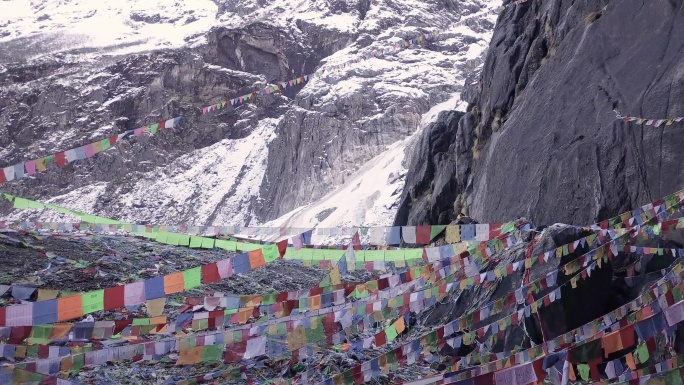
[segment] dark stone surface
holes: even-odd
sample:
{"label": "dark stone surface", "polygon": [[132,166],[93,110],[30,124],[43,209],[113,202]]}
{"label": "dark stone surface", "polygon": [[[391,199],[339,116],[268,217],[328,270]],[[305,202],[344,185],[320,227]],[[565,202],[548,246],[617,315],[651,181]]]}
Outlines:
{"label": "dark stone surface", "polygon": [[409,168],[411,172],[407,175],[406,186],[394,225],[409,223],[422,224],[448,224],[459,213],[454,213],[454,206],[453,197],[457,191],[466,187],[468,179],[460,178],[466,176],[470,171],[468,157],[456,150],[460,148],[466,148],[473,144],[468,135],[463,135],[464,130],[459,130],[459,121],[464,114],[454,111],[440,114],[438,121],[430,125],[425,131],[412,155]]}
{"label": "dark stone surface", "polygon": [[[645,2],[637,0],[607,1],[534,0],[507,10],[498,20],[478,88],[467,113],[456,126],[447,114],[438,123],[457,130],[451,136],[449,162],[431,158],[423,158],[428,165],[412,162],[397,224],[444,223],[444,215],[451,220],[456,213],[443,199],[461,208],[465,195],[470,216],[482,222],[498,222],[524,216],[536,224],[568,223],[584,224],[607,218],[684,188],[684,173],[678,156],[684,143],[681,133],[682,123],[658,128],[625,123],[615,118],[614,108],[625,114],[650,118],[684,116],[684,9],[680,1],[660,0]],[[425,186],[424,169],[436,169],[434,180],[457,180],[450,192]],[[424,139],[416,154],[428,153],[430,141]],[[427,199],[430,195],[440,196],[440,201]]]}

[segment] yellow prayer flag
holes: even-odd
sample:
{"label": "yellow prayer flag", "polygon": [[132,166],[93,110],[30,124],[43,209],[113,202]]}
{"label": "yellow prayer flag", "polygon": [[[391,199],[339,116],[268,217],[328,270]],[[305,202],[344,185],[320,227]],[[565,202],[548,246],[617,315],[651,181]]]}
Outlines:
{"label": "yellow prayer flag", "polygon": [[454,225],[448,225],[446,228],[446,242],[449,244],[457,243],[461,241],[460,234],[460,226]]}
{"label": "yellow prayer flag", "polygon": [[338,265],[335,265],[330,272],[330,276],[331,282],[334,285],[338,285],[342,283],[341,275],[340,270]]}
{"label": "yellow prayer flag", "polygon": [[304,327],[300,325],[296,328],[292,332],[288,333],[287,339],[288,351],[295,351],[300,349],[306,346],[306,331]]}

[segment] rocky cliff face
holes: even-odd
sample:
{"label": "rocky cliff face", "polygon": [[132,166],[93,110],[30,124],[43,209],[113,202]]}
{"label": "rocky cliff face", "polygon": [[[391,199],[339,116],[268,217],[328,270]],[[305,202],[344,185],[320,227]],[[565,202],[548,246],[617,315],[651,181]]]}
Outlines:
{"label": "rocky cliff face", "polygon": [[[2,167],[81,145],[125,130],[177,116],[184,116],[182,128],[126,142],[92,159],[3,186],[3,190],[25,196],[57,202],[75,209],[139,223],[253,224],[275,219],[317,200],[353,180],[355,173],[376,166],[367,163],[394,145],[389,175],[348,204],[352,208],[342,213],[339,203],[316,207],[312,215],[318,222],[335,212],[354,224],[386,224],[401,191],[403,148],[436,110],[454,108],[469,76],[478,73],[495,16],[489,15],[441,36],[439,40],[356,65],[243,106],[202,116],[198,108],[240,95],[392,45],[489,7],[481,0],[453,1],[307,1],[295,4],[285,1],[227,1],[201,2],[195,10],[172,1],[160,0],[146,7],[116,3],[13,3],[16,15],[0,22],[3,32],[0,43],[0,163]],[[117,26],[118,41],[92,27],[97,22]],[[366,214],[368,205],[382,207],[381,213]]]}
{"label": "rocky cliff face", "polygon": [[609,217],[682,188],[684,179],[678,154],[682,145],[681,124],[656,128],[626,123],[616,119],[614,108],[625,114],[650,118],[664,118],[684,115],[684,8],[680,1],[598,1],[531,0],[505,12],[498,19],[479,83],[465,114],[459,121],[453,113],[445,115],[425,132],[415,153],[427,160],[426,164],[417,159],[412,162],[396,223],[446,223],[463,210],[482,222],[495,222],[525,215],[536,224],[564,223],[583,224]]}

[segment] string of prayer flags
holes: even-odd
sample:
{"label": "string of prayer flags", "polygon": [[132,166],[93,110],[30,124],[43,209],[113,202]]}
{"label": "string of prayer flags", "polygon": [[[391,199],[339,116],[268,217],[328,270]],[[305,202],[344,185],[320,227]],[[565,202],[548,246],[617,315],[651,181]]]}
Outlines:
{"label": "string of prayer flags", "polygon": [[154,135],[161,129],[179,127],[182,117],[177,117],[147,126],[126,131],[122,133],[110,136],[110,137],[68,150],[9,166],[0,169],[0,185],[11,181],[20,179],[35,175],[38,172],[45,172],[50,164],[54,162],[61,168],[78,160],[88,159],[93,157],[99,153],[107,150],[123,139],[134,136],[137,137],[147,133]]}
{"label": "string of prayer flags", "polygon": [[[22,309],[19,306],[15,307],[10,311],[5,313],[5,318],[9,314],[10,318],[8,326],[28,326],[36,321],[32,315],[33,311],[32,304],[21,305]],[[79,298],[73,297],[70,302],[63,298],[59,299],[58,304],[62,304],[58,309],[64,308],[64,310],[57,310],[61,315],[57,320],[62,321],[80,316],[80,306]],[[131,294],[125,296],[124,303],[119,305],[133,305],[142,303],[147,300],[155,298],[146,297],[142,292],[142,285],[153,285],[150,281],[149,283],[137,283],[126,285],[127,291],[131,291]],[[156,298],[163,297],[166,293],[162,285],[161,289],[153,290],[152,288],[145,290],[148,294],[157,296]],[[109,302],[109,306],[114,305],[109,301],[103,300],[103,304]],[[23,308],[25,309],[26,315],[21,316]],[[44,316],[35,318],[42,320]],[[107,289],[103,295],[107,296]],[[48,304],[41,304],[37,306],[44,306]],[[119,290],[113,288],[108,290]],[[239,259],[240,255],[234,258]],[[243,255],[248,259],[248,255]],[[249,261],[245,263],[249,266]]]}
{"label": "string of prayer flags", "polygon": [[[679,273],[674,277],[668,276],[664,284],[661,280],[656,287],[652,287],[635,300],[594,321],[554,339],[544,343],[543,350],[534,354],[530,353],[526,356],[532,359],[542,356],[547,352],[553,352],[555,348],[574,340],[573,347],[594,341],[600,342],[599,339],[605,334],[599,331],[604,319],[612,319],[616,321],[604,326],[606,331],[615,326],[622,330],[632,325],[646,321],[658,314],[664,309],[670,308],[674,302],[666,296],[657,299],[655,294],[669,291],[668,287],[673,280],[680,283],[673,290],[681,293],[684,286],[681,282],[682,263],[677,264]],[[467,372],[462,371],[447,373],[456,381],[461,381],[495,371],[502,367],[502,363],[506,364],[519,364],[525,362],[519,359],[520,355],[516,355],[507,359],[497,357],[498,361]],[[452,365],[452,370],[458,369]],[[627,322],[623,321],[627,316]]]}
{"label": "string of prayer flags", "polygon": [[[431,336],[432,336],[438,340],[440,340],[446,331],[448,336],[450,334],[457,330],[462,330],[466,325],[462,322],[465,321],[465,317],[460,317],[459,320],[453,321],[418,339],[413,341],[420,343]],[[549,304],[550,300],[544,300],[548,297],[549,299],[551,292],[542,298],[526,306],[524,310],[519,310],[525,313],[530,312],[536,313],[539,307]],[[335,381],[335,379],[344,377],[346,373],[353,373],[358,374],[357,369],[362,366],[359,366],[327,379],[325,383],[327,384],[330,381]],[[411,344],[402,346],[385,354],[397,354],[401,349],[405,349],[406,346],[411,346]],[[592,262],[582,270],[585,270],[597,265],[596,262]],[[600,248],[604,248],[615,241],[615,240],[605,244]],[[518,321],[520,320],[517,312],[513,314],[518,317]],[[408,352],[404,351],[401,353],[405,356]],[[473,319],[473,323],[479,320]],[[622,236],[630,235],[629,233]],[[529,286],[534,287],[534,284]],[[610,248],[606,249],[610,251]],[[424,349],[420,349],[421,352]],[[528,299],[532,297],[528,297]]]}
{"label": "string of prayer flags", "polygon": [[617,118],[622,120],[625,122],[634,122],[639,125],[653,126],[655,127],[666,126],[670,126],[674,123],[678,123],[684,121],[684,117],[664,118],[657,119],[653,119],[631,116],[622,116],[619,112],[615,111]]}
{"label": "string of prayer flags", "polygon": [[[409,345],[404,345],[410,347],[409,351],[404,351],[397,353],[398,356],[410,358],[408,361],[399,361],[400,365],[410,364],[415,361],[416,358],[421,355],[424,350],[424,348],[420,346],[424,343],[428,343],[424,346],[437,346],[432,344],[437,344],[441,339],[440,335],[446,335],[453,333],[447,330],[442,334],[438,333],[433,338],[423,339],[413,342],[418,342],[418,344],[412,343]],[[612,319],[623,317],[625,315],[630,311],[637,311],[637,306],[641,306],[642,303],[649,303],[655,298],[650,295],[659,290],[654,290],[651,292],[645,293],[639,298],[615,311]],[[369,370],[362,370],[363,376],[359,376],[357,371],[355,372],[353,377],[346,377],[345,383],[360,383],[362,378],[367,382],[370,378]],[[586,338],[593,336],[594,332],[593,332],[582,333],[582,335],[570,333],[567,334],[573,337],[567,337],[567,335],[559,337],[556,342],[565,338],[575,338],[579,337]],[[546,350],[541,349],[541,347],[537,347],[529,350],[534,352],[524,357],[536,357],[536,355],[542,355]],[[587,325],[574,331],[577,333],[584,330]],[[678,276],[681,281],[681,264],[680,262]],[[393,356],[391,354],[388,356],[379,358],[387,358],[387,362],[390,362],[389,358]],[[384,341],[388,334],[386,333],[380,341]],[[525,360],[523,363],[527,362],[527,358],[522,357],[520,360]],[[503,366],[499,365],[496,370],[503,368]],[[551,343],[548,343],[549,349],[552,347]],[[595,320],[594,323],[600,322],[599,320]],[[379,371],[379,366],[375,368]],[[658,285],[655,285],[651,288],[654,288]],[[681,283],[679,289],[681,291]],[[377,337],[374,341],[378,341]],[[365,342],[361,344],[365,346]],[[302,380],[301,376],[298,380]],[[484,382],[488,384],[492,382]],[[322,382],[326,384],[329,382]]]}
{"label": "string of prayer flags", "polygon": [[[343,69],[358,63],[392,54],[409,47],[426,41],[433,40],[452,29],[472,23],[474,20],[491,12],[491,10],[484,11],[468,16],[459,21],[442,28],[396,43],[391,47],[370,52],[363,55],[361,57],[352,59],[340,64],[333,64],[309,74],[297,77],[290,80],[268,85],[261,89],[244,95],[227,100],[202,108],[202,114],[204,115],[210,112],[223,110],[230,106],[235,108],[249,101],[255,100],[258,96],[269,95],[279,92],[289,88],[301,85],[311,80],[326,74],[336,73]],[[501,10],[521,4],[528,0],[517,0],[509,4],[504,5]]]}
{"label": "string of prayer flags", "polygon": [[[462,365],[459,361],[450,368],[456,371],[446,373],[440,376],[446,381],[440,383],[452,383],[474,379],[488,383],[492,383],[488,376],[501,370],[506,367],[526,364],[533,360],[551,353],[563,344],[567,345],[574,340],[573,346],[582,343],[589,342],[601,337],[604,333],[598,333],[599,325],[602,325],[605,318],[616,320],[605,325],[606,331],[615,326],[619,328],[628,327],[638,322],[643,322],[658,313],[661,309],[654,293],[668,291],[667,286],[674,280],[681,282],[682,262],[677,265],[679,271],[676,277],[668,276],[664,277],[665,283],[661,280],[649,290],[645,291],[640,297],[608,314],[585,325],[538,346],[528,349],[513,356],[513,352],[494,355],[495,361],[486,365],[476,364],[480,366],[464,372]],[[684,285],[680,282],[676,290],[682,291]],[[622,318],[628,317],[626,325]],[[671,306],[671,301],[667,300],[668,306]],[[414,348],[420,350],[420,346]]]}
{"label": "string of prayer flags", "polygon": [[[389,337],[392,338],[393,338],[394,334],[395,333],[391,330],[389,330]],[[396,333],[397,329],[398,331],[397,326],[395,326],[394,330]],[[386,331],[385,333],[386,337],[388,335]],[[540,305],[541,307],[541,304]]]}

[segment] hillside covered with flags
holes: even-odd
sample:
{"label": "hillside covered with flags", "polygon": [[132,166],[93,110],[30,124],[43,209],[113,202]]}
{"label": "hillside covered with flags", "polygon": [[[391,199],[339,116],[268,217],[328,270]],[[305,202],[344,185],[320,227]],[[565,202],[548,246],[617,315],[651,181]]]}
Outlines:
{"label": "hillside covered with flags", "polygon": [[684,176],[678,162],[683,120],[684,5],[669,0],[581,2],[567,0],[465,1],[253,1],[141,2],[88,0],[31,2],[6,0],[0,8],[0,384],[198,384],[302,385],[306,384],[461,385],[678,385],[684,383]]}

